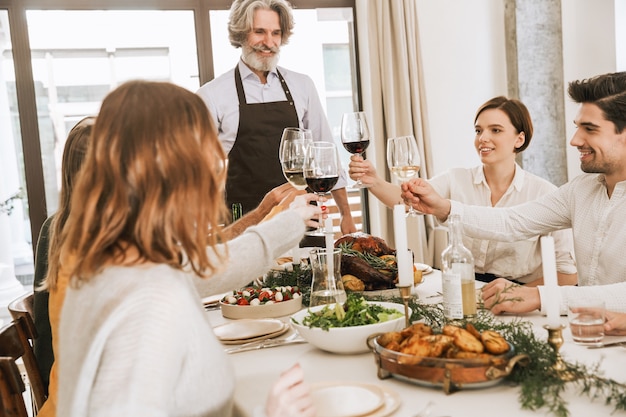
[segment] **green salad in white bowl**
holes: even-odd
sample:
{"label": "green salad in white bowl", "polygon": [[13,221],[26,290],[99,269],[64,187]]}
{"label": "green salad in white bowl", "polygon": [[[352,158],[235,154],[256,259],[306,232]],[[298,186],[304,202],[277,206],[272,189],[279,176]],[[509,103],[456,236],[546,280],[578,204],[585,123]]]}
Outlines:
{"label": "green salad in white bowl", "polygon": [[405,321],[403,304],[377,301],[366,301],[362,296],[355,294],[349,294],[345,304],[331,304],[304,309],[291,316],[291,324],[300,335],[311,344],[321,349],[329,352],[346,354],[363,353],[369,350],[366,341],[368,336],[375,333],[397,331],[403,329]]}

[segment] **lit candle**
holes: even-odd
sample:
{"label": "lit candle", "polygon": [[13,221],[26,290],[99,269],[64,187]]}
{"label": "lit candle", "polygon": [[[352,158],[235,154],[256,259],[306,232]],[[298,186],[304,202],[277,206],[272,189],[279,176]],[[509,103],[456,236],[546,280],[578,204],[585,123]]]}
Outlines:
{"label": "lit candle", "polygon": [[333,258],[334,244],[333,234],[332,219],[328,217],[325,221],[325,242],[326,246],[327,260],[328,276],[329,278],[334,277],[334,256]]}
{"label": "lit candle", "polygon": [[408,244],[406,226],[406,217],[404,204],[398,204],[394,206],[393,216],[394,222],[394,229],[396,252],[396,262],[398,270],[399,286],[412,286],[413,282],[410,262],[408,248]]}
{"label": "lit candle", "polygon": [[544,282],[544,290],[543,294],[545,298],[542,302],[546,310],[548,325],[551,328],[558,328],[560,325],[560,299],[557,279],[554,241],[551,236],[541,236],[541,247]]}

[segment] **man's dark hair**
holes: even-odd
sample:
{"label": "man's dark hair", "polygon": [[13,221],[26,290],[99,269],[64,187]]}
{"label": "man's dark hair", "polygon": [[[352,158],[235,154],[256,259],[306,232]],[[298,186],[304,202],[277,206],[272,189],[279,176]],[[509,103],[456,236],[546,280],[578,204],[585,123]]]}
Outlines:
{"label": "man's dark hair", "polygon": [[626,127],[626,72],[618,72],[601,75],[587,79],[573,81],[569,83],[568,92],[569,96],[578,104],[589,103],[597,105],[602,111],[605,119],[613,123],[616,129],[616,133],[622,132]]}

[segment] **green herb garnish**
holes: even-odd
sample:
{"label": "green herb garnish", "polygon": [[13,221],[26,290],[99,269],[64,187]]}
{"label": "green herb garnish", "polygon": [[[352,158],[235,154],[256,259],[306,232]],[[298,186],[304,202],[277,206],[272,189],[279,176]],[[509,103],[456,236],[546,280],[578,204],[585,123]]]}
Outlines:
{"label": "green herb garnish", "polygon": [[[318,327],[326,331],[331,328],[352,327],[378,323],[398,318],[404,316],[399,311],[381,306],[382,305],[368,303],[362,296],[354,293],[348,293],[345,304],[337,303],[325,306],[321,309],[315,312],[309,310],[309,314],[304,317],[301,324],[310,327]],[[292,319],[295,323],[299,324],[296,320]]]}

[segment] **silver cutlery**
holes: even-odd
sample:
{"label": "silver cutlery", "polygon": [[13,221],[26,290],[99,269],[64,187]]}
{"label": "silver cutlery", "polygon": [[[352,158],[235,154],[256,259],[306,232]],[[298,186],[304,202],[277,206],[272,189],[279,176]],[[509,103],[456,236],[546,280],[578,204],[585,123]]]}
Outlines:
{"label": "silver cutlery", "polygon": [[620,342],[616,342],[604,343],[600,345],[589,346],[586,348],[591,349],[596,349],[608,347],[622,346],[626,346],[626,341],[618,341]]}
{"label": "silver cutlery", "polygon": [[293,344],[306,343],[306,339],[301,338],[296,332],[287,338],[281,339],[269,339],[258,341],[246,343],[232,348],[225,349],[225,352],[229,354],[261,349]]}
{"label": "silver cutlery", "polygon": [[220,309],[220,305],[219,302],[214,302],[216,303],[208,303],[204,305],[204,309],[207,311],[211,311],[215,310]]}

